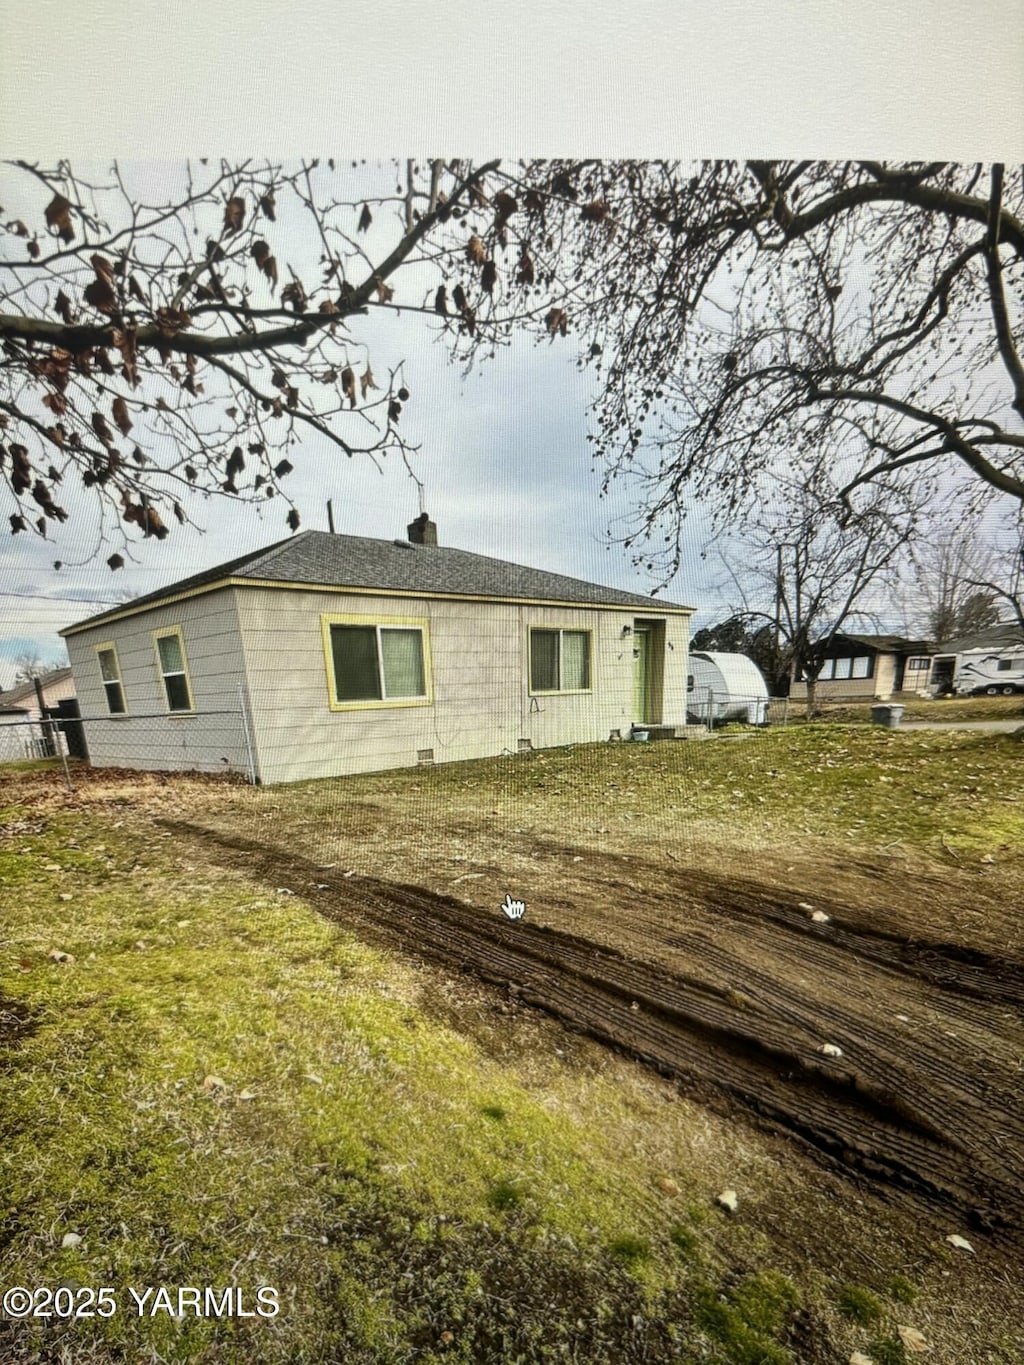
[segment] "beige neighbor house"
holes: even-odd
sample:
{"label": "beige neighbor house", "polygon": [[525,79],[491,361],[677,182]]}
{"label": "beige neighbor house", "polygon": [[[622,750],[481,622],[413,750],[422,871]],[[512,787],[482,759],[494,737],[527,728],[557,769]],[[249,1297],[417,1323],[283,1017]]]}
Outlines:
{"label": "beige neighbor house", "polygon": [[64,629],[93,765],[169,770],[241,771],[264,784],[511,753],[535,748],[629,737],[634,727],[664,725],[666,734],[685,725],[689,627],[693,609],[438,545],[434,525],[424,516],[408,528],[408,539],[390,541],[309,531],[249,554]]}
{"label": "beige neighbor house", "polygon": [[[910,640],[894,635],[837,634],[830,644],[817,682],[816,697],[818,701],[888,700],[896,696],[926,695],[931,664],[931,647],[927,642]],[[790,695],[791,699],[806,699],[806,681],[796,675],[791,684]]]}
{"label": "beige neighbor house", "polygon": [[4,692],[0,692],[0,706],[7,708],[19,708],[25,711],[25,720],[38,721],[41,715],[38,700],[40,690],[44,705],[48,709],[56,709],[59,703],[76,698],[75,681],[70,667],[62,667],[40,675],[38,692],[35,681],[22,682]]}

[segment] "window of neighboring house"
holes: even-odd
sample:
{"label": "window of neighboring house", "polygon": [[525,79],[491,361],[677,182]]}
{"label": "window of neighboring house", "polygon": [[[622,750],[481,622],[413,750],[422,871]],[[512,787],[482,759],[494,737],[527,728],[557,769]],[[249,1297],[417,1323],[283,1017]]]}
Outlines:
{"label": "window of neighboring house", "polygon": [[907,661],[906,667],[908,671],[925,671],[929,669],[931,661],[928,657],[910,657]]}
{"label": "window of neighboring house", "polygon": [[852,667],[850,676],[853,678],[866,679],[871,676],[872,666],[872,656],[857,656],[852,661]]}
{"label": "window of neighboring house", "polygon": [[116,647],[112,644],[98,647],[97,654],[102,681],[106,697],[108,712],[113,715],[126,715],[126,703]]}
{"label": "window of neighboring house", "polygon": [[179,627],[155,636],[160,673],[162,678],[168,710],[172,712],[192,712],[194,708],[182,634]]}
{"label": "window of neighboring house", "polygon": [[590,690],[590,635],[588,631],[530,628],[530,691],[535,693],[546,692],[577,692]]}
{"label": "window of neighboring house", "polygon": [[430,699],[427,682],[427,651],[425,645],[426,623],[368,623],[325,620],[330,671],[332,705],[427,703]]}
{"label": "window of neighboring house", "polygon": [[843,680],[850,679],[853,660],[847,656],[843,658],[838,658],[834,660],[834,678]]}

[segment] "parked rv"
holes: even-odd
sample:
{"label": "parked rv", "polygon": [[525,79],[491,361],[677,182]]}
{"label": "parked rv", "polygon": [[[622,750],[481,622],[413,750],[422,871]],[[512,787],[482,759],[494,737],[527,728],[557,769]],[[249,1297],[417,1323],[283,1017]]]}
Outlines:
{"label": "parked rv", "polygon": [[695,723],[711,725],[731,720],[762,725],[767,723],[769,694],[766,682],[756,664],[746,656],[738,653],[691,651],[687,703],[688,718]]}
{"label": "parked rv", "polygon": [[980,649],[965,651],[956,656],[953,678],[953,691],[958,695],[1011,695],[1024,692],[1024,645],[1000,649]]}

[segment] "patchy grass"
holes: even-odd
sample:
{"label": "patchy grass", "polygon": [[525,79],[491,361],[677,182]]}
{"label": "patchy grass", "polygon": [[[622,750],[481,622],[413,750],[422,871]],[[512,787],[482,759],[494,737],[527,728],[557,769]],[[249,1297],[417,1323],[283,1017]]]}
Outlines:
{"label": "patchy grass", "polygon": [[[150,1353],[168,1361],[434,1360],[663,1359],[721,1336],[717,1316],[693,1316],[725,1266],[710,1237],[701,1240],[701,1283],[692,1285],[672,1239],[672,1201],[651,1195],[652,1173],[643,1156],[631,1155],[625,1099],[612,1080],[562,1069],[541,1093],[420,1008],[415,976],[317,918],[297,896],[262,896],[243,879],[201,866],[171,838],[111,807],[9,819],[0,867],[9,904],[0,985],[17,1006],[18,1026],[3,1033],[2,1271],[6,1283],[113,1285],[123,1308],[111,1319],[0,1326],[0,1357],[13,1362],[73,1349],[75,1359],[108,1361]],[[261,1285],[278,1289],[282,1311],[273,1319],[140,1318],[126,1311],[128,1286],[237,1285],[250,1308]],[[717,1360],[743,1362],[747,1348],[725,1344]]]}
{"label": "patchy grass", "polygon": [[1024,861],[1024,791],[1021,742],[1013,735],[975,732],[891,731],[876,727],[822,726],[788,728],[700,742],[577,746],[514,757],[391,772],[273,789],[266,793],[260,818],[272,824],[305,822],[315,809],[320,846],[331,850],[333,832],[346,836],[359,812],[385,802],[396,846],[421,841],[424,821],[471,819],[483,830],[551,830],[563,838],[605,836],[598,844],[658,836],[678,842],[704,836],[749,847],[792,844],[809,836],[851,848],[878,849],[900,842],[948,861],[948,850]]}
{"label": "patchy grass", "polygon": [[[1024,693],[1008,697],[959,697],[894,699],[894,704],[904,705],[904,720],[951,722],[1024,719]],[[870,707],[877,703],[873,700],[847,703],[819,702],[814,723],[871,723]],[[789,718],[803,721],[805,706],[801,700],[790,701]]]}
{"label": "patchy grass", "polygon": [[[370,950],[303,902],[212,866],[153,819],[169,814],[319,850],[318,857],[410,882],[429,860],[469,870],[482,840],[501,850],[516,829],[599,847],[754,848],[886,849],[896,843],[922,857],[1007,870],[1024,865],[1021,743],[1008,737],[816,725],[697,743],[596,746],[260,791],[203,781],[92,775],[69,800],[56,773],[22,772],[4,791],[0,893],[11,906],[0,944],[0,1102],[6,1126],[0,1160],[0,1269],[5,1282],[98,1285],[236,1285],[251,1299],[261,1284],[278,1288],[282,1311],[272,1320],[115,1319],[0,1328],[0,1359],[280,1362],[699,1361],[722,1365],[819,1365],[849,1356],[855,1321],[835,1290],[864,1266],[826,1267],[832,1242],[865,1246],[880,1275],[863,1294],[908,1303],[919,1290],[897,1268],[947,1273],[934,1252],[882,1247],[876,1226],[838,1223],[835,1187],[806,1188],[795,1153],[766,1147],[594,1046],[573,1052],[555,1026],[517,1021],[515,1056],[499,1056],[445,1023],[431,1001],[459,987]],[[940,1278],[920,1290],[915,1322],[958,1300],[956,1282]],[[877,1361],[903,1359],[891,1303],[869,1354]],[[741,1217],[728,1220],[713,1203],[724,1184],[742,1188]],[[961,1365],[1020,1361],[1008,1344],[1003,1354],[959,1353]],[[817,1265],[791,1229],[824,1229]]]}
{"label": "patchy grass", "polygon": [[871,1324],[877,1322],[882,1318],[884,1310],[881,1302],[876,1295],[862,1286],[854,1284],[846,1284],[840,1287],[837,1296],[837,1306],[841,1314],[850,1321],[863,1325]]}

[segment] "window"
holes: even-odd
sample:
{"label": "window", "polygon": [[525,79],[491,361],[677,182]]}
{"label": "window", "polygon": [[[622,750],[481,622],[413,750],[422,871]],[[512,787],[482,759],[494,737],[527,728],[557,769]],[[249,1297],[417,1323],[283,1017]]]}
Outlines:
{"label": "window", "polygon": [[590,633],[586,631],[532,628],[530,632],[530,692],[577,692],[590,690]]}
{"label": "window", "polygon": [[168,711],[173,712],[190,712],[194,709],[182,634],[179,626],[155,635],[159,671],[163,683]]}
{"label": "window", "polygon": [[322,619],[331,705],[335,710],[354,706],[426,704],[431,700],[428,686],[429,664],[425,621],[392,620],[375,622],[364,618],[323,618]]}
{"label": "window", "polygon": [[872,656],[860,656],[853,659],[851,675],[852,678],[866,679],[871,677],[872,667]]}
{"label": "window", "polygon": [[108,710],[111,715],[124,715],[127,710],[116,647],[112,644],[97,646],[97,654],[102,683],[104,688]]}
{"label": "window", "polygon": [[834,659],[834,679],[850,679],[853,660],[848,657]]}
{"label": "window", "polygon": [[928,657],[910,657],[907,661],[906,667],[908,671],[925,671],[929,669],[931,661]]}
{"label": "window", "polygon": [[997,661],[996,670],[1002,672],[1006,672],[1011,671],[1013,664],[1013,660],[1006,658],[1002,658]]}

